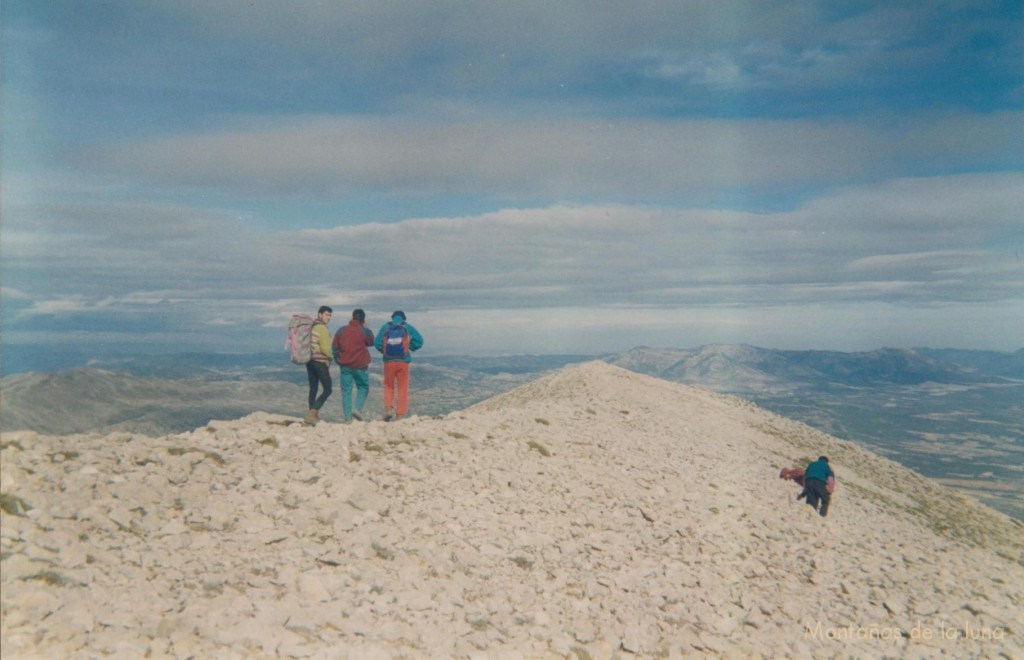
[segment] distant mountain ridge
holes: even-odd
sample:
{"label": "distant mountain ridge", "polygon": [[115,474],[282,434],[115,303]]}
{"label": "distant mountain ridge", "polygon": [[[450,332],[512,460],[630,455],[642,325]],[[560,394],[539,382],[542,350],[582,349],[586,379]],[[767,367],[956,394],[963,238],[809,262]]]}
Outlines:
{"label": "distant mountain ridge", "polygon": [[178,432],[206,424],[210,419],[243,416],[261,408],[283,413],[275,402],[292,399],[299,393],[294,384],[279,381],[203,378],[179,379],[149,377],[100,369],[81,368],[57,373],[29,373],[6,377],[2,381],[2,400],[0,404],[0,431],[10,431],[23,429],[52,434],[129,432],[155,436],[170,432]]}
{"label": "distant mountain ridge", "polygon": [[1024,348],[1012,353],[1005,353],[990,351],[980,351],[957,349],[938,349],[922,348],[915,351],[950,364],[955,364],[965,369],[977,370],[991,374],[1018,379],[1024,378]]}
{"label": "distant mountain ridge", "polygon": [[848,353],[829,351],[801,351],[768,349],[745,345],[708,345],[693,349],[665,349],[638,347],[607,361],[624,368],[678,382],[708,386],[730,391],[745,392],[777,387],[788,388],[822,383],[859,387],[877,385],[918,385],[927,382],[969,384],[991,381],[993,377],[1024,380],[1024,349],[1011,355],[982,353],[984,357],[971,358],[974,351],[938,351],[886,348],[868,352]]}

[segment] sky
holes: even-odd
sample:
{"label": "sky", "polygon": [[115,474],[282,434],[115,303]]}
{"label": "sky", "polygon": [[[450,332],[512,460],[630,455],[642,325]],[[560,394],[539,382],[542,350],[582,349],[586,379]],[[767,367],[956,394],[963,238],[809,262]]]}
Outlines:
{"label": "sky", "polygon": [[1024,2],[1014,1],[676,0],[360,1],[337,0],[5,0],[0,7],[2,145],[0,187],[0,338],[7,358],[71,345],[86,352],[282,351],[288,317],[327,304],[335,309],[332,332],[362,307],[373,329],[401,308],[434,354],[613,353],[639,346],[688,348],[717,343],[745,343],[770,348],[856,351],[887,347],[950,347],[1011,351],[1024,344]]}

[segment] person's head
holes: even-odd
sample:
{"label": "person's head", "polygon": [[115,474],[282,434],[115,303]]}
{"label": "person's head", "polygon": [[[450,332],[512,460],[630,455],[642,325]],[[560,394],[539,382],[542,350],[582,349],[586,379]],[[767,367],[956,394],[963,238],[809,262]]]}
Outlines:
{"label": "person's head", "polygon": [[366,317],[364,309],[358,309],[358,308],[352,311],[352,319],[360,322],[364,322]]}
{"label": "person's head", "polygon": [[827,463],[829,462],[828,458],[825,456],[819,456],[818,460],[822,462]]}
{"label": "person's head", "polygon": [[334,310],[330,307],[325,305],[319,308],[317,318],[322,322],[327,323],[330,319]]}
{"label": "person's head", "polygon": [[395,310],[392,315],[392,323],[402,323],[406,321],[406,314],[400,310]]}

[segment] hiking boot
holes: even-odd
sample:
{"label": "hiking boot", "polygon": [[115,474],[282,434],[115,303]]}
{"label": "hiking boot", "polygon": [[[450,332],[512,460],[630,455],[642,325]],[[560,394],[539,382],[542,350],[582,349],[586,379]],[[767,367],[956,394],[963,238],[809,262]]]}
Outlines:
{"label": "hiking boot", "polygon": [[399,414],[394,417],[395,421],[398,421],[403,419],[407,416],[403,414]]}
{"label": "hiking boot", "polygon": [[303,424],[308,426],[312,426],[316,424],[319,420],[318,416],[318,412],[316,409],[310,408],[307,414],[303,420]]}
{"label": "hiking boot", "polygon": [[352,418],[358,421],[364,421],[364,418],[361,411],[353,411],[352,414]]}
{"label": "hiking boot", "polygon": [[393,407],[385,407],[385,412],[383,417],[383,421],[389,422],[393,419],[394,415],[394,411]]}

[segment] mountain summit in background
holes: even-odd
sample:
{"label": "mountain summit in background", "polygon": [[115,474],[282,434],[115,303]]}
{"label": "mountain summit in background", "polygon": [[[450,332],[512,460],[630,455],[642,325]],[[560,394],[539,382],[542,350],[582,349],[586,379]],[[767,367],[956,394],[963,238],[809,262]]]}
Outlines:
{"label": "mountain summit in background", "polygon": [[[707,655],[1019,657],[1024,651],[1022,524],[875,454],[738,399],[592,362],[568,367],[444,417],[303,427],[296,418],[262,413],[157,438],[129,434],[62,436],[5,432],[3,448],[3,645],[5,657],[100,655],[199,657],[269,655],[289,657],[587,657]],[[794,498],[799,489],[778,477],[780,468],[799,465],[827,453],[839,478],[832,509],[824,520]]]}

